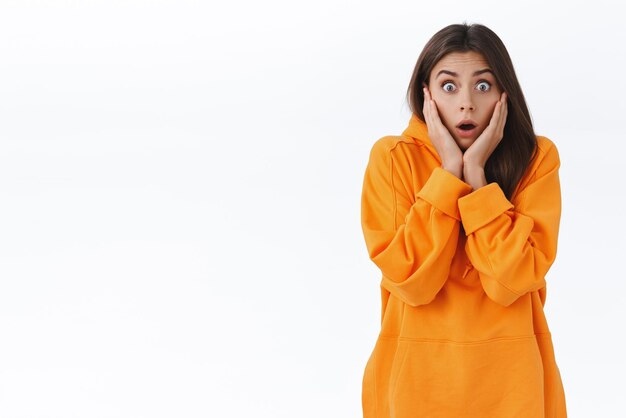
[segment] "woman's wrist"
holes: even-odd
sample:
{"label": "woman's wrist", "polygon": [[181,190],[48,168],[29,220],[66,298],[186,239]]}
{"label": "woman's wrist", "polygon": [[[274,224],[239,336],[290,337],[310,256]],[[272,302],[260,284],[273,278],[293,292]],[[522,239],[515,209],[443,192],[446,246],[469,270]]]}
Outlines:
{"label": "woman's wrist", "polygon": [[463,168],[462,164],[444,164],[443,163],[442,168],[448,171],[453,174],[460,179],[463,173]]}

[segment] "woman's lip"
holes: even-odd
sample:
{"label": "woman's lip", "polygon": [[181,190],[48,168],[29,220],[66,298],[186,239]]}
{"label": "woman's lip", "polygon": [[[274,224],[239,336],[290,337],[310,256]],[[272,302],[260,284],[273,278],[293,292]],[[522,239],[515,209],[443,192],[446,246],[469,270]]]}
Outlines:
{"label": "woman's lip", "polygon": [[473,137],[477,129],[477,126],[476,126],[469,130],[464,130],[457,127],[458,128],[455,128],[459,136],[465,138]]}

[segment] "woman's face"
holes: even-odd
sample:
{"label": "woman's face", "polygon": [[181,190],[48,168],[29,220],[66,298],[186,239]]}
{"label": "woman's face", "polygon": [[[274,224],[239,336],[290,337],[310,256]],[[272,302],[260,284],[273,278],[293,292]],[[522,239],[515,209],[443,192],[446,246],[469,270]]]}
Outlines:
{"label": "woman's face", "polygon": [[[497,102],[500,98],[502,91],[482,54],[474,51],[466,52],[453,52],[446,55],[435,65],[429,77],[428,84],[432,99],[435,101],[440,118],[455,140],[461,150],[465,151],[476,139],[488,125]],[[471,131],[467,132],[460,131],[457,125],[466,119],[472,121],[477,127]]]}

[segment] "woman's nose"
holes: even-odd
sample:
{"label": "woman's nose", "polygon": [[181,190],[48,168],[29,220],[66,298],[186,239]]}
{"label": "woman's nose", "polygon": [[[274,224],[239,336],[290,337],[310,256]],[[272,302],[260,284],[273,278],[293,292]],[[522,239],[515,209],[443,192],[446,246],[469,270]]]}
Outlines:
{"label": "woman's nose", "polygon": [[461,110],[465,110],[467,109],[474,110],[474,104],[472,100],[471,93],[467,93],[462,94],[461,97],[460,106]]}

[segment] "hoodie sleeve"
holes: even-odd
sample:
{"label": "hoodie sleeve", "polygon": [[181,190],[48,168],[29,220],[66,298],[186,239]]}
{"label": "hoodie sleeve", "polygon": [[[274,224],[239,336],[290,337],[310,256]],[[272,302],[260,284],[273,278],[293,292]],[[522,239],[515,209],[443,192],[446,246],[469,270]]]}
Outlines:
{"label": "hoodie sleeve", "polygon": [[478,272],[481,283],[488,297],[503,306],[509,306],[521,296],[531,291],[538,290],[546,286],[545,276],[555,259],[561,212],[561,195],[559,175],[560,159],[556,146],[550,142],[544,157],[540,162],[535,174],[525,188],[520,191],[515,206],[507,199],[498,183],[494,182],[482,187],[459,199],[458,206],[467,239],[465,249],[469,259]]}
{"label": "hoodie sleeve", "polygon": [[397,167],[401,166],[401,156],[396,160],[389,143],[379,139],[372,148],[364,177],[361,204],[361,222],[369,257],[382,271],[382,286],[392,294],[411,306],[423,305],[432,301],[445,282],[449,274],[452,259],[456,251],[460,228],[460,216],[457,203],[458,198],[472,192],[471,186],[441,167],[436,167],[421,189],[413,196],[411,185],[403,184],[397,172]]}

